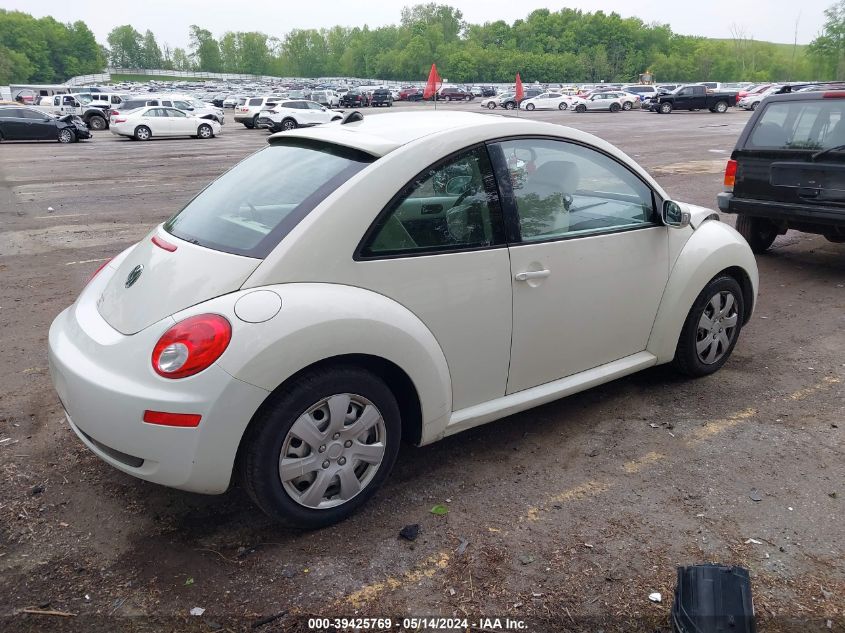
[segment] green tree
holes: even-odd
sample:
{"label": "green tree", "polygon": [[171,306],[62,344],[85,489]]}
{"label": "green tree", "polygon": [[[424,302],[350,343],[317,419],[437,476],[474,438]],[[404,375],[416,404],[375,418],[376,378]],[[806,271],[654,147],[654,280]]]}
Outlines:
{"label": "green tree", "polygon": [[217,40],[212,36],[211,32],[196,25],[190,25],[190,43],[191,55],[196,65],[198,70],[209,72],[220,72],[222,68],[220,50]]}
{"label": "green tree", "polygon": [[825,19],[822,33],[810,43],[808,52],[816,68],[820,70],[822,76],[840,79],[845,78],[845,0],[839,0],[824,11]]}
{"label": "green tree", "polygon": [[143,38],[139,32],[134,29],[131,25],[123,25],[114,28],[106,38],[110,48],[111,63],[116,67],[137,68],[143,66],[142,45]]}
{"label": "green tree", "polygon": [[141,60],[143,68],[155,69],[162,68],[163,64],[163,55],[154,35],[149,29],[144,33],[141,49]]}

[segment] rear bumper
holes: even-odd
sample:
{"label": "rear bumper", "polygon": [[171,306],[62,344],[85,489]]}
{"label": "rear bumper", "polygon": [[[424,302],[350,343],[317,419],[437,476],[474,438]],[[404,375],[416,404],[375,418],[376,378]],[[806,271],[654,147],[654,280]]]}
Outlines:
{"label": "rear bumper", "polygon": [[725,213],[742,214],[782,221],[845,227],[845,208],[840,208],[779,202],[773,201],[738,198],[731,192],[722,192],[717,195],[718,209]]}
{"label": "rear bumper", "polygon": [[[155,483],[200,493],[214,494],[224,492],[229,485],[237,449],[246,426],[268,392],[234,378],[217,365],[187,379],[169,380],[160,377],[151,369],[150,351],[158,338],[174,321],[170,317],[133,336],[122,335],[108,325],[96,309],[95,301],[105,280],[96,278],[76,302],[54,320],[49,333],[49,367],[54,386],[65,409],[70,426],[88,448],[109,464],[126,473]],[[203,417],[196,428],[167,427],[143,422],[144,410],[199,414]]]}

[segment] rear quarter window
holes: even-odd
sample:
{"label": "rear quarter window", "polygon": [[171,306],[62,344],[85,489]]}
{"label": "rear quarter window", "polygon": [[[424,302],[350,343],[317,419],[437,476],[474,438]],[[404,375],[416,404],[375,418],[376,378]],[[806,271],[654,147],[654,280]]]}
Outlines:
{"label": "rear quarter window", "polygon": [[745,147],[749,149],[803,149],[816,151],[845,145],[845,99],[812,99],[804,101],[780,101],[764,104],[764,108],[747,138]]}

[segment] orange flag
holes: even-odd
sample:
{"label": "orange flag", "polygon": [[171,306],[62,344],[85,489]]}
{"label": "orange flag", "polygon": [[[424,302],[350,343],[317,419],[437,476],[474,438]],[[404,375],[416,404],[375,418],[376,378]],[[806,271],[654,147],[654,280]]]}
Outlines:
{"label": "orange flag", "polygon": [[517,73],[516,76],[515,93],[515,97],[517,104],[523,100],[524,96],[524,91],[522,82],[519,73]]}
{"label": "orange flag", "polygon": [[428,99],[435,95],[439,84],[442,82],[434,63],[432,65],[428,79],[423,95],[423,99]]}

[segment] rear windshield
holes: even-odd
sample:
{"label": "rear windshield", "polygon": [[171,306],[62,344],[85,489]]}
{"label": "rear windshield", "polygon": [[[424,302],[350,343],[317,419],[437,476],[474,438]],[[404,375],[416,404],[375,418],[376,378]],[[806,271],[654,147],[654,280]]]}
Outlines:
{"label": "rear windshield", "polygon": [[804,101],[784,101],[768,103],[757,121],[746,142],[746,148],[785,149],[805,149],[815,151],[845,145],[845,99],[812,99]]}
{"label": "rear windshield", "polygon": [[248,157],[203,190],[181,211],[165,223],[164,228],[174,236],[211,249],[263,259],[304,217],[337,188],[375,159],[361,152],[333,145],[297,139],[291,139],[270,146]]}

